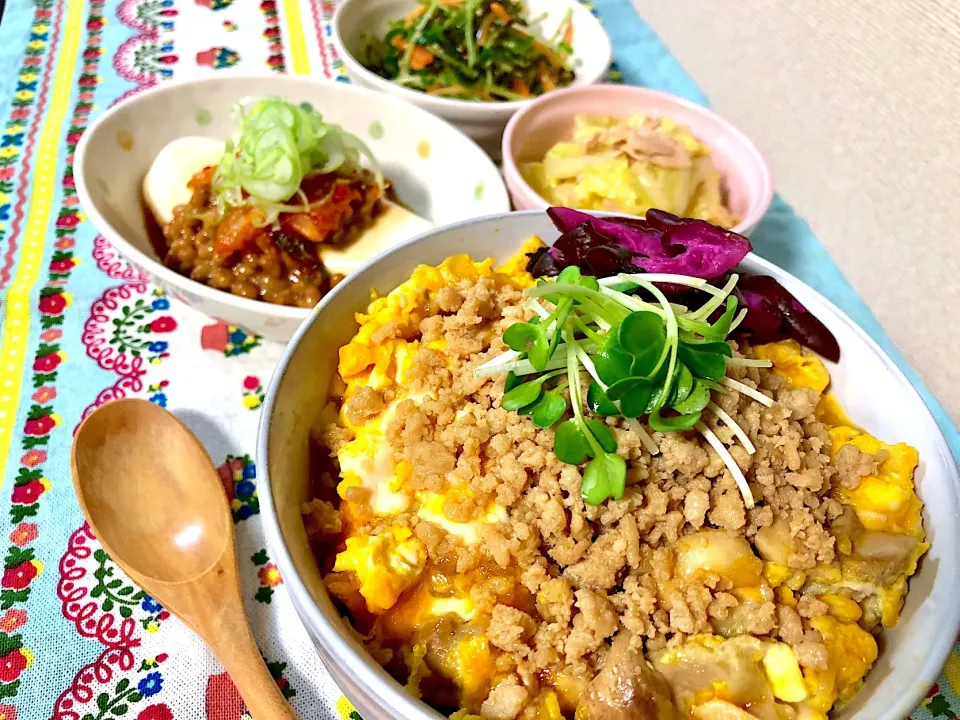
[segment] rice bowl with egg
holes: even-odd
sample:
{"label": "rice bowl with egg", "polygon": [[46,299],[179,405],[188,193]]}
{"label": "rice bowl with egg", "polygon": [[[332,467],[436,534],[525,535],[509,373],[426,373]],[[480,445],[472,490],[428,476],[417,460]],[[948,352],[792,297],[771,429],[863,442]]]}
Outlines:
{"label": "rice bowl with egg", "polygon": [[535,317],[528,300],[535,282],[526,270],[537,253],[535,240],[503,267],[457,255],[432,268],[427,265],[356,318],[361,329],[340,350],[339,375],[315,439],[321,447],[312,500],[304,506],[305,522],[330,590],[376,659],[418,696],[457,717],[612,717],[610,679],[618,674],[650,692],[641,698],[667,717],[819,717],[853,696],[878,654],[872,632],[897,623],[908,577],[927,546],[911,479],[917,453],[905,445],[887,445],[852,425],[828,392],[829,374],[823,362],[793,341],[734,344],[724,382],[731,392],[715,394],[697,415],[697,430],[670,432],[684,400],[644,420],[590,414],[569,390],[592,374],[585,360],[559,391],[563,371],[540,383],[565,399],[561,416],[586,414],[592,438],[628,468],[621,488],[587,489],[591,463],[557,444],[560,429],[525,406],[508,411],[507,375],[486,372],[511,351],[503,342],[509,328]]}
{"label": "rice bowl with egg", "polygon": [[[353,316],[369,306],[371,287],[381,298],[406,281],[418,265],[438,266],[453,254],[467,253],[476,258],[494,257],[496,268],[504,264],[535,234],[551,245],[559,235],[543,211],[499,215],[445,227],[399,247],[360,270],[326,297],[286,350],[268,391],[258,440],[259,490],[267,540],[299,617],[331,675],[358,712],[369,720],[384,720],[399,716],[416,720],[437,720],[444,716],[409,693],[377,663],[331,599],[307,538],[301,513],[303,503],[314,496],[308,459],[310,428],[322,424],[318,412],[330,402],[329,388],[338,368],[338,348],[348,344],[359,330]],[[945,440],[908,380],[874,342],[836,307],[791,275],[751,254],[744,259],[737,272],[773,276],[832,331],[844,351],[840,363],[826,362],[832,381],[831,389],[848,413],[878,438],[901,439],[918,450],[922,461],[915,475],[917,491],[924,504],[923,521],[932,545],[912,579],[898,626],[885,630],[882,649],[860,692],[829,715],[836,720],[900,720],[916,709],[938,676],[960,626],[960,610],[952,600],[960,575],[954,548],[960,545],[960,529],[954,519],[960,514],[960,477]],[[877,387],[883,387],[883,404],[877,404]]]}

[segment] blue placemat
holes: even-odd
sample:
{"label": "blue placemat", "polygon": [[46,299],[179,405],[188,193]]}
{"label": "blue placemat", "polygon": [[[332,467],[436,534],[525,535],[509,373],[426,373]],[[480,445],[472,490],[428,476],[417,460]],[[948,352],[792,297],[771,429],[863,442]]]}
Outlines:
{"label": "blue placemat", "polygon": [[[751,237],[756,252],[799,278],[836,304],[874,339],[903,371],[928,406],[951,447],[955,459],[960,460],[960,434],[945,410],[931,393],[891,340],[860,296],[847,280],[809,226],[780,196],[776,194],[770,209]],[[593,0],[593,4],[611,38],[618,67],[626,83],[645,86],[679,95],[704,106],[711,106],[708,98],[650,27],[639,17],[629,0]]]}

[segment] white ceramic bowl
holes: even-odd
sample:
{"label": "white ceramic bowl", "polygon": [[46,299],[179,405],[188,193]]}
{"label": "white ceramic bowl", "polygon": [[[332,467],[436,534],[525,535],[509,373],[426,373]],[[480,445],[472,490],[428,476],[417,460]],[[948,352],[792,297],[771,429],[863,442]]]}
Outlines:
{"label": "white ceramic bowl", "polygon": [[[376,258],[325,297],[289,345],[270,383],[258,436],[259,498],[268,541],[298,612],[330,673],[366,720],[401,717],[410,720],[436,720],[442,716],[409,695],[373,660],[330,602],[309,547],[299,509],[308,488],[308,433],[326,399],[329,382],[337,367],[338,349],[356,333],[355,313],[368,305],[371,287],[384,295],[408,278],[416,264],[437,264],[455,252],[506,260],[515,253],[523,241],[536,233],[549,244],[559,235],[543,211],[529,211],[479,219],[437,229]],[[918,449],[921,461],[916,477],[919,494],[925,504],[924,521],[931,547],[911,585],[900,624],[883,634],[881,653],[864,686],[849,705],[833,715],[835,720],[901,720],[923,700],[954,644],[960,624],[960,605],[955,598],[960,582],[960,477],[944,438],[922,400],[898,368],[866,334],[830,302],[792,276],[752,254],[741,264],[741,271],[772,275],[834,332],[842,349],[841,363],[830,366],[834,392],[854,420],[881,439],[907,442]]]}
{"label": "white ceramic bowl", "polygon": [[79,199],[94,226],[124,257],[164,290],[204,313],[273,340],[287,341],[311,311],[247,299],[204,285],[163,266],[147,236],[141,205],[141,183],[156,154],[170,141],[191,134],[222,138],[232,134],[231,105],[245,97],[271,95],[312,103],[328,120],[339,124],[367,142],[403,202],[419,215],[439,224],[510,210],[508,195],[497,168],[476,144],[448,123],[397,98],[348,85],[295,76],[230,74],[182,82],[165,83],[110,108],[85,132],[78,146],[74,168]]}
{"label": "white ceramic bowl", "polygon": [[[453,123],[474,139],[495,158],[499,158],[501,137],[508,121],[513,114],[529,104],[530,100],[496,103],[472,102],[432,96],[394,83],[365,68],[358,58],[362,56],[365,38],[370,35],[381,37],[387,32],[391,21],[404,18],[418,4],[416,0],[345,0],[337,7],[332,24],[334,41],[350,77],[355,83],[399,96]],[[529,0],[525,3],[529,18],[544,18],[532,27],[542,37],[551,37],[570,11],[573,24],[572,60],[576,78],[571,87],[600,83],[609,67],[612,57],[611,43],[600,22],[577,0]]]}

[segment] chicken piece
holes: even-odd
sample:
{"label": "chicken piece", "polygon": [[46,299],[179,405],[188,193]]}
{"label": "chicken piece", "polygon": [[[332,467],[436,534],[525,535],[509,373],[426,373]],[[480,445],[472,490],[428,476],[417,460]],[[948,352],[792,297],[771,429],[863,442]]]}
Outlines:
{"label": "chicken piece", "polygon": [[853,545],[854,553],[849,562],[851,571],[864,578],[883,585],[889,584],[899,577],[907,574],[916,561],[914,556],[919,542],[913,536],[872,531],[868,531],[856,538]]}
{"label": "chicken piece", "polygon": [[576,720],[675,720],[678,716],[672,701],[670,689],[664,677],[651,666],[640,651],[630,648],[630,635],[621,631],[616,637],[599,673],[588,685],[577,707]]}

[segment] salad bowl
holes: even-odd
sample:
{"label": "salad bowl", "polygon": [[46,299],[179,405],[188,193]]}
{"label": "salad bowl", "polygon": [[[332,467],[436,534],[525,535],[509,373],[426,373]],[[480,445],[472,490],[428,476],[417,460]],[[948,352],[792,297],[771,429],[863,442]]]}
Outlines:
{"label": "salad bowl", "polygon": [[509,210],[509,199],[497,168],[474,142],[440,118],[391,96],[356,87],[295,76],[231,74],[181,82],[165,83],[128,99],[105,112],[85,132],[77,148],[75,170],[78,197],[95,228],[114,246],[121,256],[154,283],[188,305],[208,315],[273,340],[287,341],[311,311],[238,296],[203,284],[164,266],[151,241],[142,193],[144,178],[161,149],[179,138],[195,136],[222,139],[233,134],[232,107],[248,97],[277,96],[297,103],[308,102],[330,123],[337,123],[368,145],[399,200],[414,213],[435,225]]}
{"label": "salad bowl", "polygon": [[[414,0],[347,0],[339,4],[333,20],[333,36],[337,50],[347,69],[350,78],[357,84],[398,96],[453,123],[471,137],[496,159],[500,153],[500,142],[505,126],[513,114],[533,101],[521,100],[505,102],[473,102],[433,96],[398,84],[382,77],[365,67],[362,61],[366,44],[371,36],[382,37],[387,31],[391,22],[405,17],[419,4]],[[550,37],[570,13],[573,30],[571,63],[576,76],[571,86],[583,86],[601,82],[609,67],[612,57],[612,45],[601,24],[579,0],[531,0],[524,4],[529,17],[538,19],[531,27],[540,37]]]}
{"label": "salad bowl", "polygon": [[[357,330],[355,313],[367,307],[371,288],[383,296],[404,281],[419,264],[435,265],[457,253],[504,262],[514,255],[526,239],[536,235],[549,245],[559,236],[545,212],[527,211],[469,220],[426,233],[374,259],[324,298],[290,343],[273,376],[263,409],[257,447],[261,509],[267,539],[298,613],[331,675],[363,717],[373,720],[402,717],[412,720],[437,720],[443,716],[410,695],[378,665],[330,599],[309,546],[300,506],[309,496],[309,432],[328,400],[328,387],[337,370],[339,347],[347,343]],[[955,589],[960,580],[960,477],[945,440],[918,394],[891,359],[837,307],[794,277],[752,253],[738,266],[741,273],[770,275],[831,330],[842,350],[840,363],[828,363],[834,394],[859,424],[879,437],[907,442],[918,450],[921,461],[914,478],[925,508],[923,517],[930,549],[911,585],[899,624],[884,633],[881,652],[860,693],[832,715],[839,720],[901,720],[921,702],[953,646],[960,623],[960,606],[955,601]]]}

